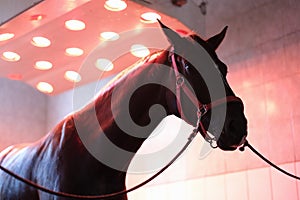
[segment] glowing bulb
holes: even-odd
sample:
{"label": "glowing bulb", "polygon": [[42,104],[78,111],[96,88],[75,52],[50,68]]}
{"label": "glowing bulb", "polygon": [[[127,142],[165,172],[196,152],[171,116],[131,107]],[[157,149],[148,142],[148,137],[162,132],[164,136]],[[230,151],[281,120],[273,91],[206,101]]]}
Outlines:
{"label": "glowing bulb", "polygon": [[66,71],[64,75],[64,78],[69,81],[72,82],[79,82],[81,81],[81,77],[79,73],[74,71]]}
{"label": "glowing bulb", "polygon": [[46,47],[50,46],[51,42],[50,40],[44,37],[38,36],[37,37],[33,37],[31,43],[33,45],[37,47]]}
{"label": "glowing bulb", "polygon": [[4,33],[0,34],[0,41],[5,41],[10,39],[14,37],[15,35],[12,33]]}
{"label": "glowing bulb", "polygon": [[161,16],[158,14],[154,12],[145,12],[147,13],[143,13],[141,16],[141,21],[145,23],[153,23],[157,22],[157,19],[161,20]]}
{"label": "glowing bulb", "polygon": [[8,52],[4,52],[2,55],[2,59],[7,61],[14,62],[19,61],[21,57],[20,56],[20,55],[14,52],[6,51]]}
{"label": "glowing bulb", "polygon": [[100,35],[103,40],[108,41],[113,41],[118,40],[120,36],[119,35],[118,33],[112,32],[102,32]]}
{"label": "glowing bulb", "polygon": [[36,86],[36,88],[40,91],[44,93],[48,93],[47,94],[54,92],[52,91],[54,90],[52,85],[46,82],[39,82]]}
{"label": "glowing bulb", "polygon": [[114,67],[113,63],[110,60],[102,58],[98,58],[100,59],[97,59],[96,64],[95,62],[96,68],[97,68],[102,71],[111,71]]}
{"label": "glowing bulb", "polygon": [[107,10],[114,11],[121,11],[125,9],[126,9],[127,5],[125,1],[121,0],[107,0],[104,5],[104,6]]}
{"label": "glowing bulb", "polygon": [[84,22],[79,20],[69,20],[65,22],[65,27],[70,30],[77,31],[79,31],[85,29],[85,27],[86,27]]}
{"label": "glowing bulb", "polygon": [[37,69],[42,70],[47,70],[51,69],[53,65],[52,64],[51,62],[47,61],[38,61],[36,62],[34,67]]}
{"label": "glowing bulb", "polygon": [[65,51],[66,55],[71,56],[75,56],[73,57],[77,56],[81,56],[84,52],[82,49],[74,47],[70,48],[67,48]]}
{"label": "glowing bulb", "polygon": [[140,44],[135,44],[131,46],[131,50],[130,50],[133,55],[140,58],[144,57],[149,55],[150,53],[149,49],[145,46]]}

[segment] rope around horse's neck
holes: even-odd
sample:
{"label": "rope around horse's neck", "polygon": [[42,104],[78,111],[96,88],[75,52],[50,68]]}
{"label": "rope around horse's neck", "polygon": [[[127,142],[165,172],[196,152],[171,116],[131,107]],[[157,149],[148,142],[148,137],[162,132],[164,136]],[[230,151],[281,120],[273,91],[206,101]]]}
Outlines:
{"label": "rope around horse's neck", "polygon": [[16,179],[34,188],[44,192],[50,194],[57,196],[62,197],[77,199],[103,199],[124,195],[141,187],[145,185],[154,179],[158,176],[174,163],[182,154],[187,148],[190,144],[197,134],[197,129],[194,129],[192,133],[190,135],[187,142],[186,143],[182,148],[168,164],[152,176],[143,182],[127,190],[123,190],[118,192],[107,194],[94,196],[88,195],[79,195],[62,192],[59,192],[51,190],[35,183],[16,174],[0,165],[0,169]]}
{"label": "rope around horse's neck", "polygon": [[245,149],[245,147],[247,147],[258,156],[267,163],[271,166],[273,167],[284,174],[293,178],[300,180],[300,177],[299,177],[284,170],[276,165],[266,158],[260,153],[251,145],[250,145],[248,141],[246,139],[246,141],[243,146],[239,148],[240,151],[244,151]]}

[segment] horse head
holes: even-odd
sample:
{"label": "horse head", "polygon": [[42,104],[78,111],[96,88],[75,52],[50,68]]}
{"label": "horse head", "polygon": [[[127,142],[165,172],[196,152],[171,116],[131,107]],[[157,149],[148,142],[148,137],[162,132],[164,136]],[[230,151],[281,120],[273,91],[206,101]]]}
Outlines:
{"label": "horse head", "polygon": [[[174,70],[177,78],[177,88],[182,87],[176,90],[176,103],[179,116],[188,123],[193,124],[198,123],[196,126],[207,141],[216,143],[215,145],[223,150],[234,150],[245,142],[247,134],[247,121],[244,112],[244,106],[242,100],[236,96],[228,83],[226,78],[228,69],[226,65],[219,59],[215,51],[223,40],[226,35],[227,26],[218,34],[206,40],[204,40],[194,33],[186,37],[182,37],[174,31],[163,24],[159,21],[164,33],[169,41],[172,45],[170,56],[172,61]],[[184,88],[181,84],[185,84]]]}

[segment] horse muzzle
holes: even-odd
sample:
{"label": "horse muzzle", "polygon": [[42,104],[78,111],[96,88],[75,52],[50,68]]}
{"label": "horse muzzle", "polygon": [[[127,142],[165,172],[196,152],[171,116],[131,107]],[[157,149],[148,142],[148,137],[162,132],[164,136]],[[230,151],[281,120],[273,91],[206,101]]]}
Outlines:
{"label": "horse muzzle", "polygon": [[[246,141],[247,134],[246,134],[240,139],[229,139],[222,137],[222,134],[221,136],[218,140],[217,142],[217,146],[221,149],[225,151],[233,151],[237,149],[239,147],[243,145]],[[237,142],[238,141],[240,142]]]}

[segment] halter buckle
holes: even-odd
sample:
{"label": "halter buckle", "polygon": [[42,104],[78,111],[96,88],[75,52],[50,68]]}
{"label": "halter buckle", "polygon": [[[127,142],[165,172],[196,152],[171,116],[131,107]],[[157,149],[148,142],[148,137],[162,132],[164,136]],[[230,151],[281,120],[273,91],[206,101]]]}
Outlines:
{"label": "halter buckle", "polygon": [[208,110],[208,106],[205,104],[203,105],[201,105],[198,110],[198,115],[200,115],[200,117],[201,117],[206,114]]}

